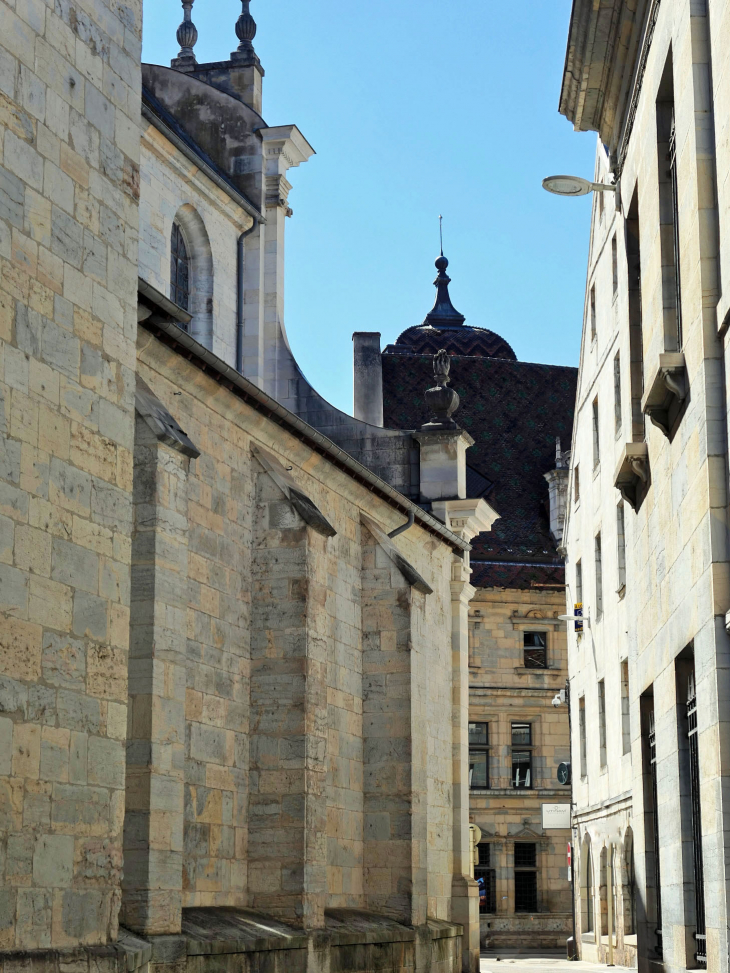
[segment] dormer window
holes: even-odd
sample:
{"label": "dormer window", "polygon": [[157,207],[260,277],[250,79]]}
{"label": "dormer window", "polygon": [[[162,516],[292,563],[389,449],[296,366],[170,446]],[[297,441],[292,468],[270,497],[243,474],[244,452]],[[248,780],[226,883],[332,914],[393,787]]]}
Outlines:
{"label": "dormer window", "polygon": [[186,245],[182,232],[178,224],[174,222],[172,226],[171,243],[170,286],[170,297],[172,301],[185,310],[189,310],[190,290],[190,263]]}

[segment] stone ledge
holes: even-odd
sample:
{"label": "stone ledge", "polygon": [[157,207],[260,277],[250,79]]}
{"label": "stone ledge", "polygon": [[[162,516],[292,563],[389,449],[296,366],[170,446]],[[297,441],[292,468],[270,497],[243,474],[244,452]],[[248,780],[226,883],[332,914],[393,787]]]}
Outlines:
{"label": "stone ledge", "polygon": [[[183,909],[182,931],[186,941],[187,956],[196,956],[291,949],[306,949],[311,935],[316,935],[333,947],[349,945],[369,945],[416,941],[416,929],[385,916],[354,909],[329,909],[325,911],[325,928],[310,934],[259,912],[243,908],[208,907]],[[432,940],[453,938],[463,935],[463,927],[450,921],[428,918],[427,925]]]}
{"label": "stone ledge", "polygon": [[114,971],[118,973],[132,973],[149,963],[152,955],[151,944],[128,930],[120,928],[118,941],[112,944],[95,946],[83,946],[66,949],[13,950],[0,953],[0,970],[4,973],[24,973],[32,969],[37,970],[41,969],[46,973],[68,970],[73,968],[76,973],[85,969],[98,973],[102,971]]}

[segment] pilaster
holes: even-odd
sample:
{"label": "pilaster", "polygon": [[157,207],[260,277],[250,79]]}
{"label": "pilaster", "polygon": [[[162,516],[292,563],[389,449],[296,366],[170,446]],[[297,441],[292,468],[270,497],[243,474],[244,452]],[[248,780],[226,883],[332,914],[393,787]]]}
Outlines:
{"label": "pilaster", "polygon": [[290,383],[298,378],[284,328],[284,283],[285,219],[293,214],[287,202],[291,185],[285,176],[289,169],[307,161],[315,152],[295,125],[286,125],[259,129],[258,133],[262,140],[263,160],[265,180],[265,213],[267,222],[263,230],[265,244],[262,251],[264,292],[262,329],[264,334],[263,389],[284,403],[290,396]]}
{"label": "pilaster", "polygon": [[327,886],[326,873],[327,796],[326,792],[328,615],[327,611],[326,537],[308,525],[270,473],[261,470],[256,476],[251,649],[251,708],[248,870],[251,907],[309,930],[323,928]]}
{"label": "pilaster", "polygon": [[137,415],[134,458],[134,531],[132,541],[132,577],[129,676],[129,709],[127,753],[122,922],[132,930],[152,936],[180,933],[182,905],[187,588],[188,563],[187,480],[189,457],[161,442],[144,417]]}

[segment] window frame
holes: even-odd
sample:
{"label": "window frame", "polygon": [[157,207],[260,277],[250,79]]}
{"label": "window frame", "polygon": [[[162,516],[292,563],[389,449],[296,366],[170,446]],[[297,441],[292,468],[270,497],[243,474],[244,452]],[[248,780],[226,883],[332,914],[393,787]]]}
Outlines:
{"label": "window frame", "polygon": [[[483,879],[485,883],[486,902],[482,904],[480,895],[479,913],[483,915],[492,915],[497,913],[496,885],[496,869],[492,861],[492,843],[483,841],[477,845],[478,855],[478,861],[474,867],[474,876],[475,880]],[[487,852],[483,857],[482,851]]]}
{"label": "window frame", "polygon": [[[511,777],[511,789],[516,790],[535,790],[534,775],[534,757],[533,722],[511,721]],[[525,778],[525,783],[515,783],[515,758],[524,754],[528,757],[528,772]],[[515,727],[529,727],[529,743],[515,743],[514,735]],[[519,782],[519,770],[516,777]]]}
{"label": "window frame", "polygon": [[[170,299],[184,310],[190,312],[192,265],[190,251],[182,228],[178,220],[173,220],[170,238]],[[180,284],[180,270],[184,263],[185,267],[184,283]]]}
{"label": "window frame", "polygon": [[[515,891],[514,908],[515,914],[534,914],[538,912],[538,884],[537,880],[538,866],[538,851],[537,842],[530,842],[516,841],[513,850],[513,867]],[[531,900],[529,904],[535,908],[518,908],[518,880],[528,876],[532,878]],[[517,864],[517,849],[522,847],[526,848],[531,847],[534,852],[534,865]]]}
{"label": "window frame", "polygon": [[[469,721],[469,728],[468,732],[470,737],[468,746],[469,752],[469,777],[468,784],[470,790],[489,790],[491,786],[490,763],[489,722],[480,720],[478,721]],[[472,754],[484,757],[485,769],[486,783],[477,785],[472,784]],[[471,738],[471,727],[482,726],[485,728],[485,743],[472,743]]]}
{"label": "window frame", "polygon": [[[547,670],[549,667],[548,652],[548,631],[523,631],[523,667],[527,669],[542,670]],[[536,655],[542,653],[543,664],[535,664],[528,660],[528,653]],[[532,637],[542,637],[544,643],[540,646],[536,645],[528,646],[526,641]]]}

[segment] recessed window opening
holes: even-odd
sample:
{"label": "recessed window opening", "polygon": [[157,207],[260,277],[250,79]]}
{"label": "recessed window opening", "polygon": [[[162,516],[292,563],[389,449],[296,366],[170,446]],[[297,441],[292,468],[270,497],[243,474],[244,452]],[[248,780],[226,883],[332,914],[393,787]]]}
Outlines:
{"label": "recessed window opening", "polygon": [[574,495],[574,501],[577,505],[580,499],[580,487],[579,468],[579,464],[576,464],[573,471]]}
{"label": "recessed window opening", "polygon": [[513,722],[511,726],[512,756],[512,784],[514,788],[526,789],[532,787],[532,725],[528,723],[519,723]]}
{"label": "recessed window opening", "polygon": [[602,679],[598,681],[598,710],[599,732],[599,744],[600,764],[601,768],[605,768],[607,763],[606,750],[606,709],[605,686],[605,681]]}
{"label": "recessed window opening", "polygon": [[622,731],[622,751],[623,755],[631,753],[631,734],[630,711],[629,680],[629,671],[628,660],[621,661],[621,709]]}
{"label": "recessed window opening", "polygon": [[660,84],[656,106],[660,239],[665,347],[666,351],[681,351],[683,342],[682,325],[678,186],[677,175],[677,153],[672,54],[670,50]]}
{"label": "recessed window opening", "polygon": [[585,903],[585,925],[584,932],[589,933],[593,933],[595,928],[594,905],[594,880],[592,856],[590,845],[586,844],[584,853],[586,857]]}
{"label": "recessed window opening", "polygon": [[492,866],[496,863],[492,862],[492,844],[485,842],[480,842],[477,847],[478,857],[478,863],[474,869],[474,877],[479,885],[480,893],[479,910],[481,914],[496,914],[496,869]]}
{"label": "recessed window opening", "polygon": [[620,436],[622,427],[622,405],[621,382],[621,369],[620,352],[617,352],[614,358],[614,402],[615,424],[615,434],[617,439]]}
{"label": "recessed window opening", "polygon": [[177,222],[173,222],[171,237],[170,292],[170,299],[180,307],[187,311],[189,310],[190,288],[190,262],[186,245],[182,231]]}
{"label": "recessed window opening", "polygon": [[537,848],[535,843],[529,842],[516,842],[514,848],[515,905],[515,913],[532,913],[537,912]]}
{"label": "recessed window opening", "polygon": [[626,831],[624,842],[624,879],[622,891],[624,929],[624,936],[636,935],[636,886],[633,833],[630,827]]}
{"label": "recessed window opening", "polygon": [[580,767],[581,777],[587,776],[587,744],[586,721],[585,696],[579,698],[579,731],[580,753]]}
{"label": "recessed window opening", "polygon": [[581,605],[583,604],[583,585],[582,564],[582,560],[580,559],[576,561],[575,572],[575,592],[576,604]]}
{"label": "recessed window opening", "polygon": [[618,583],[617,591],[622,595],[626,585],[626,554],[624,501],[620,501],[617,505],[616,513],[617,535],[617,571],[618,575],[617,579]]}
{"label": "recessed window opening", "polygon": [[600,449],[599,426],[599,415],[598,398],[593,399],[592,408],[592,429],[593,451],[593,465],[595,471],[600,462]]}
{"label": "recessed window opening", "polygon": [[612,273],[613,295],[616,296],[618,289],[618,250],[616,233],[614,233],[611,242],[612,268]]}
{"label": "recessed window opening", "polygon": [[686,735],[686,747],[688,759],[680,759],[680,767],[682,776],[688,785],[691,811],[691,836],[695,914],[694,919],[694,940],[696,948],[694,958],[699,968],[707,968],[706,927],[706,918],[704,887],[704,868],[702,836],[699,742],[696,686],[694,660],[678,664],[678,675],[683,676],[685,698],[684,713],[685,719],[683,728]]}
{"label": "recessed window opening", "polygon": [[547,632],[523,632],[524,654],[524,667],[535,669],[547,669]]}
{"label": "recessed window opening", "polygon": [[[590,307],[590,327],[591,341],[596,340],[597,334],[596,305],[596,295],[595,284],[593,284],[590,289],[589,303]],[[599,193],[599,199],[603,193]]]}
{"label": "recessed window opening", "polygon": [[603,597],[602,574],[602,550],[601,535],[600,532],[596,535],[594,542],[595,582],[595,596],[596,614],[597,618],[601,616],[603,611]]}
{"label": "recessed window opening", "polygon": [[661,878],[660,859],[660,840],[658,822],[656,725],[655,724],[653,696],[645,692],[641,698],[642,757],[644,774],[644,817],[647,897],[646,910],[650,930],[654,932],[655,939],[653,946],[654,952],[660,959],[663,955]]}
{"label": "recessed window opening", "polygon": [[641,408],[641,403],[644,387],[644,364],[641,285],[641,260],[638,191],[636,186],[628,211],[625,226],[629,320],[631,420],[632,442],[643,442],[645,437],[645,418]]}
{"label": "recessed window opening", "polygon": [[489,737],[488,732],[489,724],[485,722],[470,723],[468,728],[469,740],[469,788],[474,789],[488,789],[490,785],[489,770]]}

